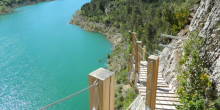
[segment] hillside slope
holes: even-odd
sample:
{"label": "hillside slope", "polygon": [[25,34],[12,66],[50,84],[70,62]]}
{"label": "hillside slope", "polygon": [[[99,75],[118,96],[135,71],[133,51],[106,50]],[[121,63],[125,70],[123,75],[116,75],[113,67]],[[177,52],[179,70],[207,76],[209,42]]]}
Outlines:
{"label": "hillside slope", "polygon": [[[160,57],[160,70],[163,74],[163,78],[175,89],[179,83],[175,77],[181,73],[179,63],[180,59],[184,56],[184,41],[179,40],[163,39],[160,38],[160,34],[164,33],[165,34],[176,35],[190,39],[189,38],[189,33],[199,29],[199,36],[204,39],[205,42],[199,51],[201,57],[204,65],[209,70],[208,74],[209,74],[219,93],[219,64],[219,43],[220,39],[219,34],[219,4],[218,0],[147,0],[138,0],[140,1],[132,0],[92,0],[91,2],[84,5],[73,17],[70,23],[78,25],[89,31],[98,32],[105,34],[115,47],[109,61],[109,66],[111,71],[115,71],[117,75],[127,71],[127,67],[128,55],[131,51],[131,35],[129,31],[137,32],[137,40],[141,40],[147,47],[146,51],[152,54],[159,54],[154,50],[162,50]],[[116,101],[116,109],[125,109],[130,101],[134,99],[121,98]],[[116,79],[117,85],[121,83],[125,85],[129,83],[126,82],[126,75],[123,75]],[[179,48],[175,49],[163,48],[159,46],[160,43],[168,45]],[[125,89],[124,87],[120,88],[116,87],[116,95],[121,94],[117,92]]]}
{"label": "hillside slope", "polygon": [[[178,49],[174,49],[164,48],[160,56],[160,70],[163,74],[163,76],[167,83],[169,83],[177,92],[183,100],[186,98],[182,98],[184,93],[180,93],[184,90],[188,94],[193,93],[190,89],[194,91],[200,90],[198,88],[202,88],[200,96],[199,95],[197,99],[189,100],[190,102],[185,101],[185,105],[190,107],[194,107],[194,105],[199,107],[203,106],[204,108],[199,109],[204,109],[207,107],[212,107],[216,109],[220,109],[220,78],[220,10],[220,2],[217,0],[201,0],[199,6],[195,6],[192,10],[191,16],[193,16],[190,25],[185,27],[186,28],[179,32],[178,36],[187,38],[187,41],[176,40],[172,40],[169,46],[179,47]],[[186,64],[190,66],[183,65],[185,66],[180,65],[180,62],[186,54],[187,52],[185,51],[187,46],[185,45],[191,40],[192,42],[192,33],[196,33],[194,32],[198,32],[198,37],[204,41],[200,47],[199,45],[198,51],[199,61],[195,60],[197,64],[201,62],[201,65],[197,65],[191,68],[190,64],[193,63],[193,55],[188,57],[189,61],[191,61],[191,63]],[[188,78],[192,77],[190,71],[191,72],[197,69],[195,68],[199,68],[199,71],[205,73],[200,73],[195,75],[202,75],[201,77],[195,76],[193,78],[199,77],[195,81],[199,82],[196,84],[197,88],[190,88],[194,86],[193,85],[185,85],[186,91],[181,88],[184,88],[183,84],[187,82],[189,84],[189,79]],[[186,79],[177,77],[183,77],[185,73],[189,73]],[[196,46],[196,42],[190,45],[190,47]],[[198,101],[202,101],[201,105],[199,105]],[[202,79],[206,76],[206,80]],[[207,81],[207,85],[203,82]],[[163,56],[167,54],[169,56]],[[190,80],[191,82],[195,80]],[[195,10],[195,12],[192,11]],[[191,104],[192,105],[186,105]]]}
{"label": "hillside slope", "polygon": [[13,8],[24,5],[34,4],[39,2],[48,1],[52,1],[50,0],[1,0],[0,3],[0,14],[4,14],[9,13],[13,11]]}
{"label": "hillside slope", "polygon": [[[195,30],[200,30],[199,35],[199,36],[204,38],[206,43],[200,50],[200,55],[207,63],[206,62],[207,69],[208,67],[210,71],[209,73],[211,77],[211,79],[216,83],[217,91],[218,89],[218,94],[220,94],[220,58],[219,59],[220,50],[220,2],[219,2],[215,0],[201,0],[201,2],[199,6],[195,7],[196,13],[191,13],[193,14],[193,18],[189,26],[186,26],[185,29],[181,30],[179,34],[177,34],[181,37],[189,37],[188,34],[188,30],[191,32]],[[169,45],[171,46],[182,47],[181,49],[176,49],[172,50],[167,48],[163,49],[162,54],[167,54],[170,56],[165,56],[161,55],[161,70],[164,75],[164,77],[167,81],[169,83],[173,84],[176,80],[176,76],[178,73],[178,64],[179,60],[183,54],[183,45],[184,42],[180,40],[173,40]]]}
{"label": "hillside slope", "polygon": [[[210,79],[213,86],[209,86],[201,91],[205,91],[204,97],[199,96],[194,100],[182,98],[180,91],[179,86],[182,87],[180,79],[176,77],[181,76],[183,68],[190,68],[185,66],[185,67],[180,65],[180,59],[182,59],[185,53],[186,41],[178,40],[173,39],[169,45],[171,47],[179,47],[175,49],[164,48],[160,54],[160,66],[159,70],[163,75],[163,77],[169,85],[171,89],[175,91],[180,94],[181,99],[184,105],[180,109],[197,109],[193,107],[196,107],[201,110],[206,109],[220,109],[220,102],[219,98],[220,94],[220,41],[220,2],[213,0],[201,0],[200,4],[196,5],[191,9],[190,16],[189,21],[190,19],[190,24],[184,27],[178,34],[179,37],[187,38],[187,43],[191,38],[191,33],[195,31],[199,31],[198,36],[205,41],[202,46],[198,50],[203,66],[208,69],[207,73],[209,77],[206,78]],[[203,82],[205,82],[201,76],[199,80],[200,85],[194,85],[197,86],[201,86],[206,87]],[[197,88],[191,88],[187,88],[186,94],[191,94],[190,89],[193,91],[197,91]],[[141,99],[137,97],[133,103],[144,103]],[[139,108],[143,105],[137,105],[134,107]],[[205,98],[206,102],[203,102],[203,98]],[[204,69],[199,66],[198,65],[199,69]],[[196,45],[195,43],[190,45]],[[135,104],[130,106],[133,107]],[[135,108],[131,110],[136,110]],[[189,96],[192,97],[194,96]]]}

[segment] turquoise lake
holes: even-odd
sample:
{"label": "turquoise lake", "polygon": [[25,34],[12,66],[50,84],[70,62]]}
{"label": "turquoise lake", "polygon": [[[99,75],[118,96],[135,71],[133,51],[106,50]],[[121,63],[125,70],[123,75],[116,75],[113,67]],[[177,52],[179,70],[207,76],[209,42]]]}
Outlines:
{"label": "turquoise lake", "polygon": [[[88,74],[93,71],[101,67],[108,68],[106,55],[111,53],[112,45],[108,40],[106,40],[104,35],[96,33],[88,32],[77,26],[69,24],[69,21],[74,13],[84,4],[91,1],[89,0],[54,0],[56,1],[45,2],[21,7],[15,9],[15,12],[4,15],[0,15],[0,110],[36,110],[51,103],[88,87]],[[88,96],[88,91],[86,91],[54,106],[48,109],[57,110],[88,110],[89,103]],[[102,62],[98,62],[100,58]]]}

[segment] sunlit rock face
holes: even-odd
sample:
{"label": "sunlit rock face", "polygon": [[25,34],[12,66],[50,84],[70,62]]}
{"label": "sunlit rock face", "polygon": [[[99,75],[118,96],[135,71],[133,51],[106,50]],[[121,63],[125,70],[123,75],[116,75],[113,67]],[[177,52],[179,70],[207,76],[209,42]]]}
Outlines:
{"label": "sunlit rock face", "polygon": [[200,6],[199,6],[195,15],[190,25],[189,30],[192,31],[198,29],[200,30],[199,36],[204,37],[205,39],[205,45],[201,48],[200,52],[200,56],[206,61],[208,67],[212,67],[210,69],[209,75],[210,73],[211,79],[216,83],[217,91],[218,89],[218,94],[220,94],[220,56],[220,12],[220,1],[216,0],[201,0]]}
{"label": "sunlit rock face", "polygon": [[[220,56],[220,10],[220,1],[218,0],[201,0],[200,5],[191,10],[196,10],[195,13],[191,12],[193,17],[189,26],[186,26],[178,35],[178,36],[183,37],[188,37],[187,30],[191,31],[198,30],[200,31],[199,36],[204,38],[205,39],[205,43],[201,49],[200,50],[200,55],[206,63],[206,66],[210,68],[209,71],[210,76],[212,80],[212,81],[216,83],[216,87],[218,91],[219,96],[220,94]],[[161,60],[160,66],[160,70],[163,74],[163,76],[170,85],[173,86],[173,87],[175,91],[176,83],[176,75],[179,73],[178,62],[180,58],[183,53],[183,49],[182,48],[174,49],[170,49],[166,48],[162,51],[162,55],[160,57],[160,62]],[[168,45],[178,47],[182,47],[183,45],[183,41],[179,40],[174,40]]]}

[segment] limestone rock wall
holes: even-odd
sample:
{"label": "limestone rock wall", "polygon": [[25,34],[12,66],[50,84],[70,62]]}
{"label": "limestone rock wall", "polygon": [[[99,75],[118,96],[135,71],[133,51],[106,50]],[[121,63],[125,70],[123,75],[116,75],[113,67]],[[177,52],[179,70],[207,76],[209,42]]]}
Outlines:
{"label": "limestone rock wall", "polygon": [[200,6],[199,7],[190,25],[189,30],[192,31],[196,29],[199,29],[200,31],[199,36],[205,38],[206,43],[200,51],[200,55],[206,62],[208,67],[212,67],[210,69],[209,75],[210,74],[212,80],[216,83],[219,96],[220,94],[220,51],[220,1],[218,0],[201,0]]}
{"label": "limestone rock wall", "polygon": [[[220,43],[220,1],[218,0],[201,0],[201,1],[198,7],[196,7],[197,9],[195,14],[193,14],[193,18],[191,21],[190,25],[181,31],[178,35],[178,36],[183,37],[188,37],[187,33],[188,29],[189,31],[200,30],[199,36],[204,38],[205,40],[205,44],[200,50],[200,55],[207,64],[208,67],[210,67],[210,71],[209,73],[211,77],[212,81],[216,83],[216,87],[218,91],[219,96],[220,94]],[[160,70],[163,74],[163,76],[170,85],[173,86],[173,87],[175,91],[176,83],[176,75],[177,75],[179,71],[178,67],[178,62],[183,52],[183,41],[179,40],[174,40],[168,45],[172,46],[179,47],[178,49],[171,49],[165,48],[162,52],[160,58],[161,63],[160,64]]]}

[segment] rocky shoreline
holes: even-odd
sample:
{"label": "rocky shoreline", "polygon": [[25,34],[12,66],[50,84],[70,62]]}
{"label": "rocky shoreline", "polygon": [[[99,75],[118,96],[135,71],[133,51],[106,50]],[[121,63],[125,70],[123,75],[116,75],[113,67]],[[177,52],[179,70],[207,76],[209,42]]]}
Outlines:
{"label": "rocky shoreline", "polygon": [[[80,14],[80,9],[79,12],[78,10],[70,21],[70,24],[78,25],[79,26],[85,30],[92,32],[97,32],[106,35],[106,39],[110,41],[114,47],[113,46],[112,53],[108,61],[109,70],[115,72],[116,76],[116,83],[115,88],[120,88],[121,86],[122,93],[125,93],[130,88],[131,88],[129,84],[125,82],[121,81],[119,81],[121,77],[116,75],[123,74],[124,74],[126,68],[128,63],[128,56],[126,56],[127,46],[128,45],[126,41],[128,40],[119,32],[119,29],[107,26],[104,24],[88,20],[87,18],[81,15]],[[117,105],[117,101],[119,104],[120,102],[123,103],[119,100],[117,100],[115,104]],[[119,91],[116,91],[116,95],[119,94]]]}
{"label": "rocky shoreline", "polygon": [[7,7],[5,10],[1,11],[0,10],[0,15],[11,13],[14,11],[14,7],[15,8],[27,5],[32,5],[38,3],[49,1],[54,1],[52,0],[37,0],[32,2],[30,1],[19,4],[12,4],[12,6],[11,7]]}
{"label": "rocky shoreline", "polygon": [[[85,17],[81,15],[80,14],[80,9],[79,12],[78,10],[70,21],[70,24],[78,25],[79,26],[85,30],[92,32],[96,32],[101,33],[105,35],[106,35],[106,39],[107,39],[113,44],[114,48],[113,47],[113,52],[109,60],[108,59],[109,66],[109,70],[116,72],[120,72],[121,70],[126,68],[127,61],[125,57],[125,53],[127,45],[124,41],[121,33],[119,33],[117,29],[107,26],[104,24],[96,22],[90,21]],[[119,50],[120,48],[120,51],[116,51]]]}

